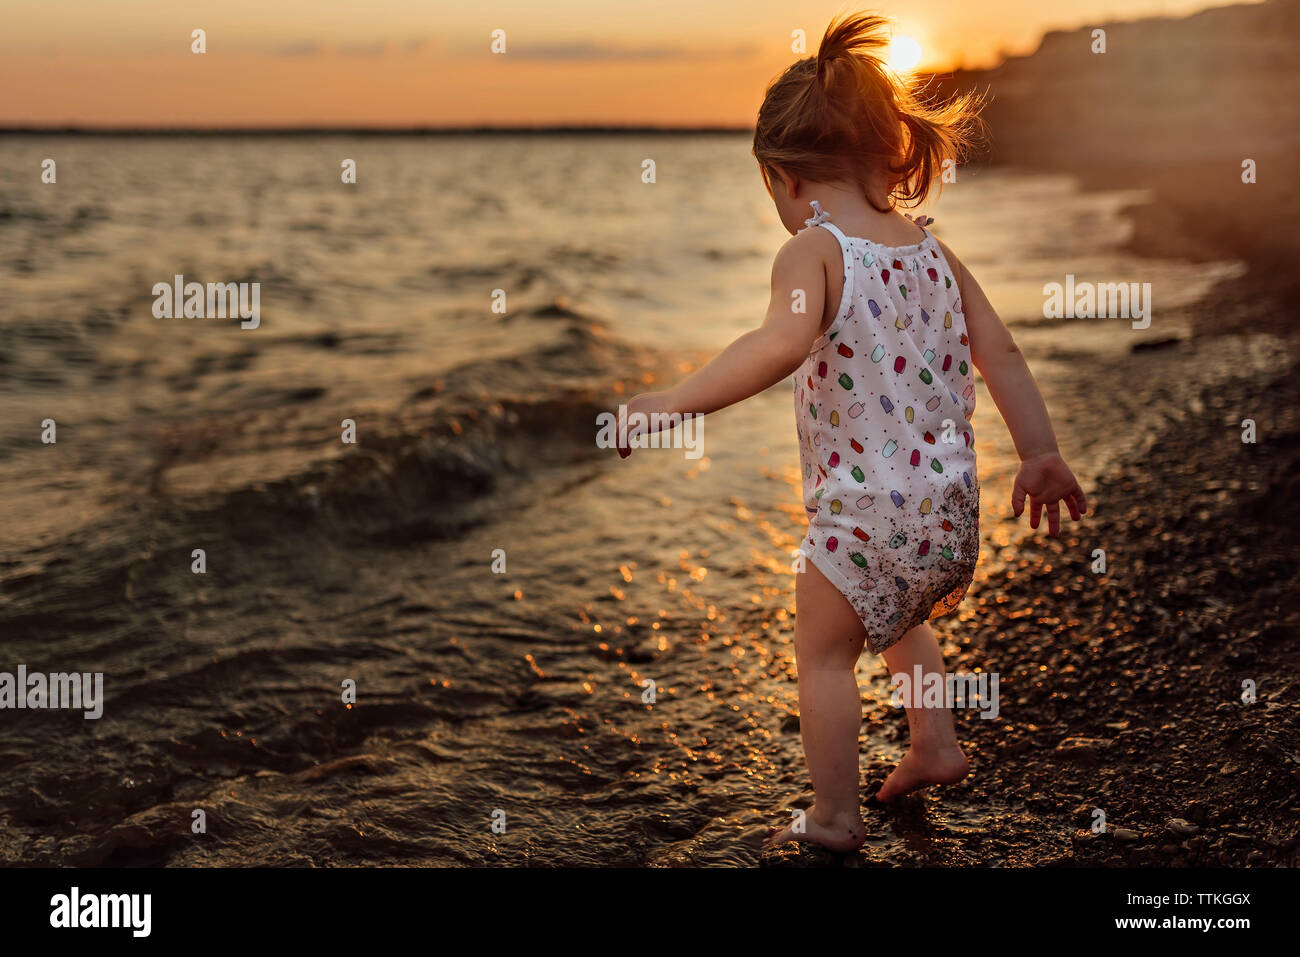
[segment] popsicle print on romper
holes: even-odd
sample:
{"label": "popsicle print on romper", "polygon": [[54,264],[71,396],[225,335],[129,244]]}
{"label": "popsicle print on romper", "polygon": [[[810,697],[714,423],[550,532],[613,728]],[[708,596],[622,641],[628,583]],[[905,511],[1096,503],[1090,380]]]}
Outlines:
{"label": "popsicle print on romper", "polygon": [[837,235],[844,256],[845,288],[837,315],[796,374],[796,407],[809,529],[802,549],[850,602],[864,624],[872,651],[883,651],[915,625],[956,608],[971,580],[978,552],[978,483],[969,416],[974,407],[968,343],[956,284],[931,235],[911,247],[883,247],[864,239],[846,237],[825,218],[815,224]]}

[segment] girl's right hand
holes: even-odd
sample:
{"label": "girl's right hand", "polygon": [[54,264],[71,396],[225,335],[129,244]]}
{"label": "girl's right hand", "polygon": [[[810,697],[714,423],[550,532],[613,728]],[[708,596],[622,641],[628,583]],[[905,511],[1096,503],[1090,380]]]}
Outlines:
{"label": "girl's right hand", "polygon": [[[668,414],[672,411],[667,392],[649,392],[636,395],[623,407],[619,411],[619,436],[625,435],[629,442],[650,431],[644,423],[653,421],[650,417],[656,413]],[[631,451],[630,446],[619,445],[618,452],[621,458],[627,458]],[[628,422],[636,413],[640,413],[644,418],[634,426],[628,426]]]}
{"label": "girl's right hand", "polygon": [[1075,477],[1058,452],[1048,452],[1023,460],[1013,484],[1012,505],[1014,514],[1017,518],[1022,514],[1027,495],[1030,503],[1030,527],[1036,530],[1039,526],[1043,508],[1047,511],[1049,535],[1058,537],[1060,529],[1060,515],[1059,502],[1065,501],[1072,521],[1078,522],[1087,510],[1086,498]]}

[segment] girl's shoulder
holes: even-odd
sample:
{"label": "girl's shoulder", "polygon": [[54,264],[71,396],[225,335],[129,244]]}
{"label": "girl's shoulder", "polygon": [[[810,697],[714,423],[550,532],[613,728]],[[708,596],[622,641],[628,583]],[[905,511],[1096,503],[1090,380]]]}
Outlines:
{"label": "girl's shoulder", "polygon": [[844,260],[844,254],[840,241],[834,233],[818,226],[811,226],[800,230],[782,245],[776,256],[775,265],[806,265],[814,261],[818,261],[831,268],[831,273],[842,268]]}
{"label": "girl's shoulder", "polygon": [[841,248],[841,243],[835,231],[816,225],[803,228],[793,235],[784,245],[787,247],[811,250],[819,250],[823,252],[838,252]]}

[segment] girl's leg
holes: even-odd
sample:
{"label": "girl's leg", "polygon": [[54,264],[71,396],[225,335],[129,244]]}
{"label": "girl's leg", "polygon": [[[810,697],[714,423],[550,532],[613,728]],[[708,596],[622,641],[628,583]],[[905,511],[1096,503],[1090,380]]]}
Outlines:
{"label": "girl's leg", "polygon": [[852,607],[817,568],[809,563],[805,572],[797,575],[795,638],[801,732],[815,796],[813,807],[806,813],[804,832],[800,833],[791,824],[768,838],[768,846],[789,841],[809,840],[838,851],[856,850],[866,840],[859,795],[859,732],[862,718],[860,695],[854,671],[865,640],[864,627]]}
{"label": "girl's leg", "polygon": [[[907,707],[910,743],[909,750],[898,766],[888,777],[876,795],[877,800],[885,801],[926,785],[953,783],[965,777],[969,770],[969,763],[957,741],[951,710],[946,705],[936,708],[920,707]],[[910,630],[903,638],[883,652],[891,676],[904,673],[911,682],[919,664],[923,675],[937,674],[942,678],[946,673],[938,640],[927,622]]]}

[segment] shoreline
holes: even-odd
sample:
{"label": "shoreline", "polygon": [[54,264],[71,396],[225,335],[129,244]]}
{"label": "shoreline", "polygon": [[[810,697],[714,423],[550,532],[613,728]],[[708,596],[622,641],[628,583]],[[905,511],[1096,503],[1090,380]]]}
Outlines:
{"label": "shoreline", "polygon": [[[1238,258],[1249,267],[1246,276],[1222,285],[1211,299],[1211,312],[1231,312],[1228,316],[1199,315],[1194,326],[1198,336],[1253,329],[1294,332],[1298,324],[1295,305],[1300,279],[1293,266],[1300,256],[1300,235],[1286,226],[1300,220],[1300,195],[1290,174],[1300,142],[1293,104],[1300,87],[1300,70],[1286,39],[1300,29],[1300,0],[1270,0],[1264,3],[1210,8],[1182,18],[1155,17],[1048,32],[1035,52],[983,70],[930,75],[926,95],[941,99],[969,91],[988,97],[983,116],[990,131],[984,162],[1076,177],[1084,189],[1148,189],[1152,201],[1127,208],[1135,230],[1127,248],[1139,256],[1179,258],[1196,262]],[[1093,29],[1106,32],[1106,52],[1093,52]]]}

